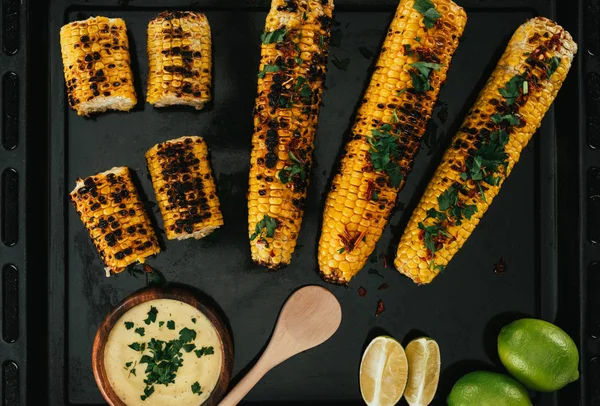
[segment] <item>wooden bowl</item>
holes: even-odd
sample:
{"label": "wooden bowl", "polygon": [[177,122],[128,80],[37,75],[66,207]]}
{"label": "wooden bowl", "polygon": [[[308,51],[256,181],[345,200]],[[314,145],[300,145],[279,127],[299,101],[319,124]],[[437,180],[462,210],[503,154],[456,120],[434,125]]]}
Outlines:
{"label": "wooden bowl", "polygon": [[225,394],[231,377],[233,361],[233,348],[230,334],[225,324],[214,309],[201,302],[192,292],[179,288],[147,288],[133,294],[125,299],[106,315],[97,332],[94,340],[92,354],[92,366],[95,379],[101,393],[110,406],[127,406],[117,395],[110,384],[105,370],[104,359],[104,350],[109,335],[115,324],[125,312],[139,304],[156,299],[173,299],[189,304],[203,313],[214,326],[220,340],[222,352],[222,358],[221,369],[217,383],[210,396],[202,405],[210,406],[218,404]]}

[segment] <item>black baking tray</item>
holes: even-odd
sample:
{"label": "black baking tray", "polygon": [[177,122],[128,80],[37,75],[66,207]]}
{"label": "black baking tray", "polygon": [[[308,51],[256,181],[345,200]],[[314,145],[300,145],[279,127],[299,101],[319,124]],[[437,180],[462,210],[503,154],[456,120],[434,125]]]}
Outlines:
{"label": "black baking tray", "polygon": [[[324,198],[351,120],[397,3],[393,0],[336,0],[334,31],[341,31],[341,42],[332,47],[303,226],[291,266],[271,274],[251,264],[247,235],[246,195],[260,37],[269,1],[217,0],[92,0],[2,1],[2,48],[0,52],[2,140],[0,147],[0,255],[3,339],[0,343],[1,380],[0,397],[4,405],[88,405],[104,403],[91,372],[91,343],[100,321],[113,305],[148,283],[125,274],[105,279],[102,263],[67,197],[77,178],[125,164],[134,171],[151,215],[161,227],[143,153],[155,143],[184,135],[202,135],[209,145],[226,226],[201,241],[166,242],[163,234],[164,252],[148,262],[171,282],[188,285],[215,299],[228,321],[234,337],[234,376],[247,368],[268,339],[281,304],[294,289],[310,283],[328,286],[341,302],[344,314],[341,328],[331,340],[276,367],[248,394],[245,404],[361,404],[357,375],[362,349],[374,335],[388,333],[405,343],[423,333],[437,339],[442,351],[442,374],[435,404],[442,404],[456,378],[474,369],[503,370],[495,354],[495,337],[501,325],[521,316],[540,317],[559,324],[577,341],[581,356],[581,379],[556,394],[532,394],[536,405],[600,405],[600,262],[600,136],[600,0],[459,0],[470,17],[414,168],[399,198],[398,206],[376,249],[378,259],[366,265],[382,275],[362,271],[346,288],[326,285],[317,274],[316,249]],[[418,287],[392,269],[385,269],[381,254],[391,263],[397,242],[444,149],[496,63],[514,29],[535,14],[555,19],[572,33],[580,47],[572,71],[539,130],[479,227],[444,273],[429,286]],[[128,27],[139,105],[130,113],[107,113],[85,120],[67,108],[59,45],[59,28],[67,22],[95,15],[123,17]],[[192,9],[207,13],[213,34],[214,100],[201,112],[180,108],[156,109],[144,103],[147,71],[146,28],[149,19],[164,9]],[[333,56],[351,59],[347,71],[340,70],[331,63]],[[492,270],[501,257],[507,262],[506,272],[499,276]],[[386,312],[375,318],[377,300],[385,301]],[[363,299],[356,292],[361,285],[369,291]],[[388,290],[375,289],[383,282],[390,284]]]}

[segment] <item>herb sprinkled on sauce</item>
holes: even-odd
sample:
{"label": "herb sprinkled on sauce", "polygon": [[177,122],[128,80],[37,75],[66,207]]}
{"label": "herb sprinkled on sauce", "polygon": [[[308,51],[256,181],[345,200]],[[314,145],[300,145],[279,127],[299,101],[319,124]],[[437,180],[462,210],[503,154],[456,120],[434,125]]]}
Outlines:
{"label": "herb sprinkled on sauce", "polygon": [[155,307],[151,306],[151,307],[148,313],[147,312],[148,317],[144,321],[145,324],[148,325],[155,322],[156,321],[156,317],[158,313],[158,311]]}

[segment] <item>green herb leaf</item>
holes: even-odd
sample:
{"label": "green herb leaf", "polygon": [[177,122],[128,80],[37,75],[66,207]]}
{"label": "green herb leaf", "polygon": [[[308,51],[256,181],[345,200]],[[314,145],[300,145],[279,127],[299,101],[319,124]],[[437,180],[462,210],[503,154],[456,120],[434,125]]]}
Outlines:
{"label": "green herb leaf", "polygon": [[336,251],[340,254],[344,253],[345,252],[345,248],[343,247],[339,249]]}
{"label": "green herb leaf", "polygon": [[271,217],[267,214],[265,214],[261,221],[256,224],[255,231],[251,236],[250,239],[252,241],[258,236],[263,234],[263,232],[266,232],[266,237],[271,238],[274,236],[275,231],[277,227],[277,220]]}
{"label": "green herb leaf", "polygon": [[341,60],[336,57],[338,56],[333,55],[334,59],[332,61],[335,67],[341,70],[346,71],[349,65],[350,61],[350,59],[348,58],[341,59]]}
{"label": "green herb leaf", "polygon": [[421,43],[421,38],[417,36],[414,37],[414,38],[416,42]]}
{"label": "green herb leaf", "polygon": [[144,320],[145,324],[148,325],[156,321],[156,317],[158,313],[158,310],[154,307],[152,305],[148,313],[146,314],[148,315],[147,319]]}
{"label": "green herb leaf", "polygon": [[167,322],[167,328],[171,330],[174,330],[175,329],[175,325],[174,321],[171,320]]}
{"label": "green herb leaf", "polygon": [[377,201],[379,200],[379,196],[377,192],[378,191],[373,191],[371,195],[371,199],[369,199],[373,201]]}
{"label": "green herb leaf", "polygon": [[186,328],[184,328],[179,332],[180,336],[180,340],[184,342],[185,343],[192,341],[196,338],[196,332],[197,331]]}
{"label": "green herb leaf", "polygon": [[280,71],[280,67],[277,65],[270,65],[268,64],[263,66],[263,70],[258,73],[258,77],[260,78],[264,78],[267,72],[276,72]]}
{"label": "green herb leaf", "polygon": [[159,323],[159,327],[162,327],[163,326],[165,322],[164,321],[160,321]]}
{"label": "green herb leaf", "polygon": [[192,318],[191,321],[195,324],[197,319],[196,318]]}
{"label": "green herb leaf", "polygon": [[134,368],[129,371],[129,372],[135,376],[137,376],[136,373],[136,369]]}
{"label": "green herb leaf", "polygon": [[506,100],[509,106],[515,103],[521,93],[523,84],[525,78],[518,74],[514,76],[506,83],[504,88],[499,88],[499,92]]}
{"label": "green herb leaf", "polygon": [[409,65],[417,70],[410,70],[409,75],[411,76],[413,87],[417,92],[425,92],[431,89],[431,85],[429,81],[429,77],[432,70],[440,71],[441,64],[418,61]]}
{"label": "green herb leaf", "polygon": [[124,322],[124,324],[127,330],[129,330],[134,327],[134,323],[132,322]]}
{"label": "green herb leaf", "polygon": [[[447,215],[444,213],[440,212],[433,208],[432,208],[427,211],[427,217],[425,218],[433,218],[437,220],[443,221],[447,219]],[[439,202],[439,197],[438,200]]]}
{"label": "green herb leaf", "polygon": [[135,333],[139,334],[140,336],[144,336],[145,334],[145,329],[142,327],[140,327],[135,329]]}
{"label": "green herb leaf", "polygon": [[319,44],[321,49],[325,48],[324,47],[324,36],[321,34],[319,38]]}
{"label": "green herb leaf", "polygon": [[184,350],[189,353],[190,352],[196,348],[195,344],[186,344],[182,346],[183,350]]}
{"label": "green herb leaf", "polygon": [[561,59],[555,56],[554,56],[548,59],[547,66],[546,72],[549,79],[550,78],[560,65]]}
{"label": "green herb leaf", "polygon": [[411,49],[411,45],[409,44],[404,44],[403,46],[405,55],[409,56],[413,56],[415,52],[412,50]]}
{"label": "green herb leaf", "polygon": [[133,363],[134,362],[127,362],[125,365],[126,369],[130,367]]}
{"label": "green herb leaf", "polygon": [[202,393],[200,384],[197,382],[191,385],[192,394],[193,393],[199,395],[203,394]]}
{"label": "green herb leaf", "polygon": [[152,386],[146,386],[144,389],[144,395],[140,396],[141,400],[144,401],[154,393],[154,387]]}
{"label": "green herb leaf", "polygon": [[401,155],[401,151],[396,137],[389,132],[393,127],[389,124],[384,124],[378,129],[371,130],[371,136],[367,139],[371,146],[369,150],[371,163],[374,169],[379,172],[385,172],[388,176],[392,185],[398,188],[403,178],[401,169],[397,162]]}
{"label": "green herb leaf", "polygon": [[521,122],[519,117],[513,114],[502,115],[499,113],[494,113],[491,117],[491,119],[495,124],[499,124],[505,121],[510,125],[513,126],[520,125],[520,121]]}
{"label": "green herb leaf", "polygon": [[294,57],[294,61],[295,59],[296,64],[301,65],[303,61],[302,58],[298,57]]}
{"label": "green herb leaf", "polygon": [[135,351],[140,351],[140,352],[145,350],[145,343],[139,343],[135,342],[127,346]]}
{"label": "green herb leaf", "polygon": [[279,42],[283,41],[284,38],[286,33],[287,32],[285,28],[281,28],[267,33],[266,32],[261,35],[261,40],[263,44],[267,44]]}
{"label": "green herb leaf", "polygon": [[441,14],[436,10],[434,5],[431,1],[427,0],[416,0],[413,6],[413,8],[423,15],[423,22],[426,29],[432,28],[437,20],[441,18]]}
{"label": "green herb leaf", "polygon": [[438,203],[441,211],[445,211],[456,205],[458,198],[458,191],[454,187],[450,187],[438,197]]}
{"label": "green herb leaf", "polygon": [[210,347],[202,347],[198,350],[194,350],[194,352],[198,358],[205,355],[213,355],[214,353],[214,349],[211,345]]}

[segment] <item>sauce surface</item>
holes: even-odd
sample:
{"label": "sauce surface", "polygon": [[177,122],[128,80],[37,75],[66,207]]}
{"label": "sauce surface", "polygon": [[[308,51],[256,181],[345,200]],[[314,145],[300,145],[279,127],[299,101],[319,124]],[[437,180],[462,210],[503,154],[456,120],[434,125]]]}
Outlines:
{"label": "sauce surface", "polygon": [[[157,299],[140,304],[125,312],[110,332],[104,351],[105,370],[111,387],[123,402],[130,406],[137,405],[145,406],[162,405],[199,405],[207,399],[218,381],[222,360],[221,344],[215,327],[200,311],[184,302],[168,299]],[[162,359],[163,363],[165,359],[172,364],[181,364],[165,376],[165,368],[158,370],[154,377],[155,384],[150,385],[144,383],[152,372],[145,373],[148,366],[153,364],[153,360]],[[174,354],[174,357],[163,355],[168,353]],[[164,350],[156,353],[157,348]],[[167,382],[167,385],[158,382]]]}

